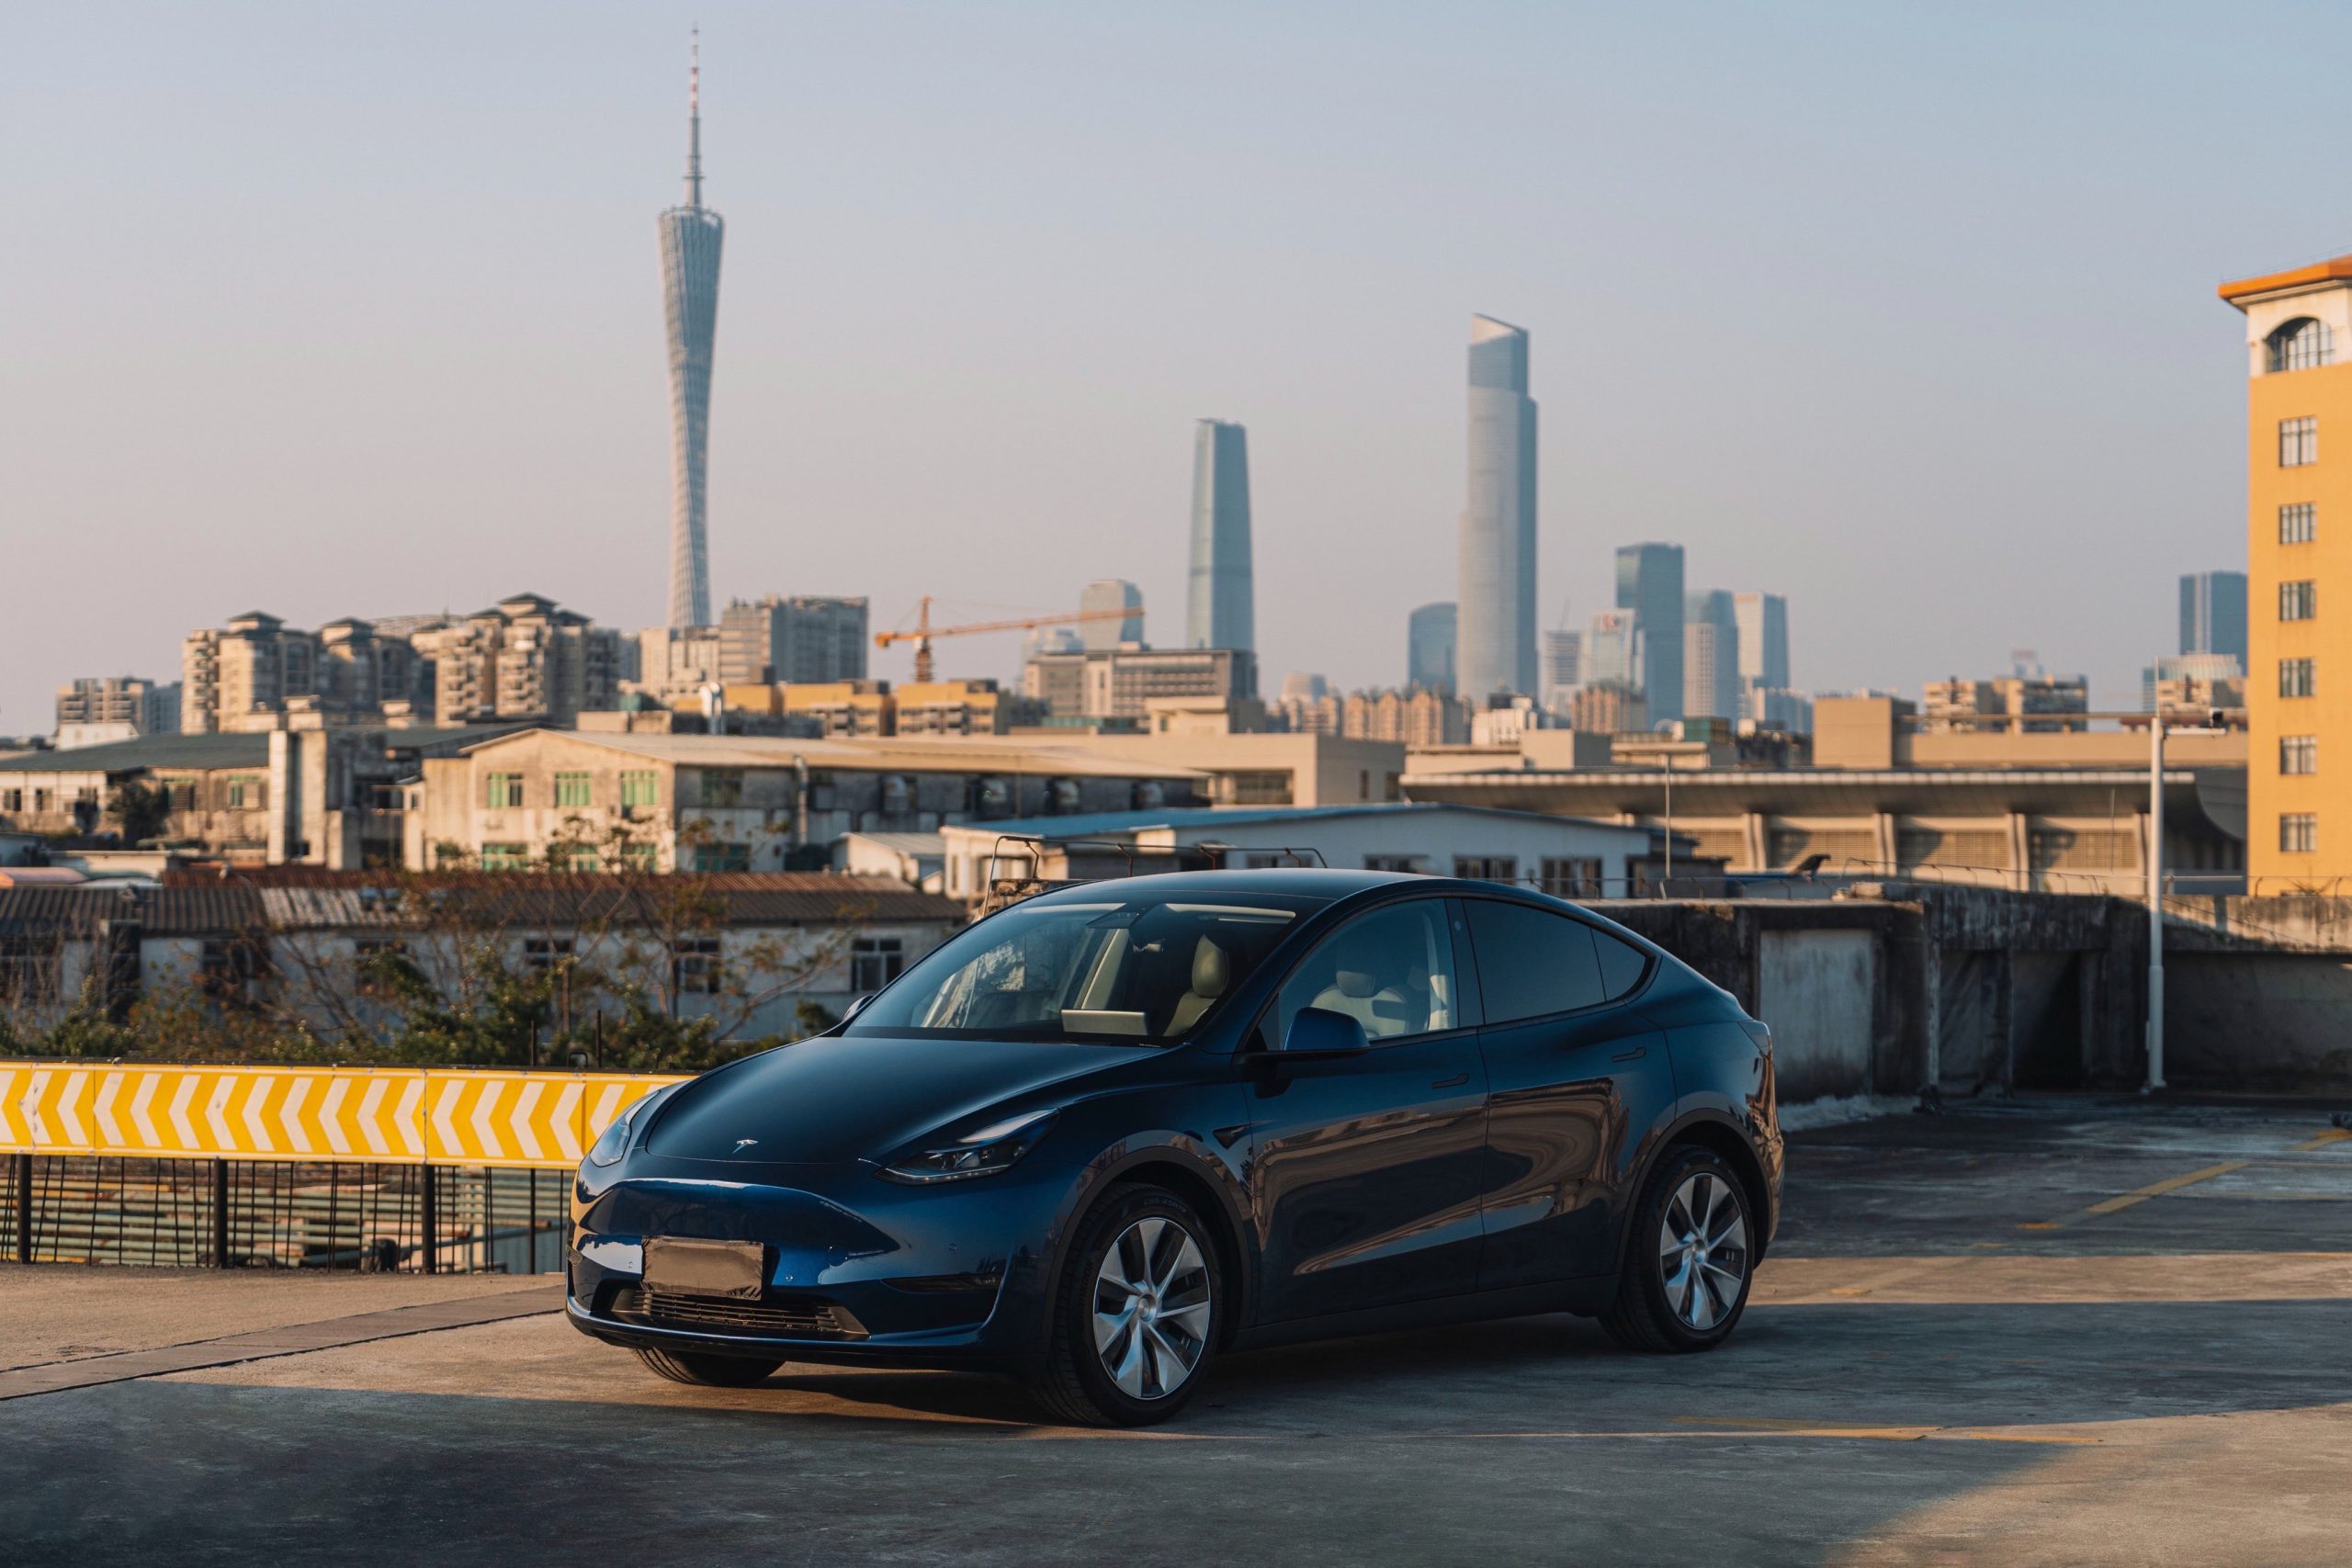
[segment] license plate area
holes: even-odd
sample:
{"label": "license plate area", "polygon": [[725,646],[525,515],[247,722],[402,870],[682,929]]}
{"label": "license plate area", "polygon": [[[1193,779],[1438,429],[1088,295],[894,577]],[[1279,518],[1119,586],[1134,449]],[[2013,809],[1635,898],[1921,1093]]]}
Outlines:
{"label": "license plate area", "polygon": [[647,1289],[656,1292],[757,1300],[763,1294],[767,1271],[766,1247],[761,1244],[656,1236],[646,1240],[643,1280]]}

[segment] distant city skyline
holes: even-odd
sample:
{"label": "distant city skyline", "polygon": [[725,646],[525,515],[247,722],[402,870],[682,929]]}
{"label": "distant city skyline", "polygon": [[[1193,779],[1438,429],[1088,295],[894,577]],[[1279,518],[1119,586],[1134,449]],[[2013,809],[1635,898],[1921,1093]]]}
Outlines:
{"label": "distant city skyline", "polygon": [[[1537,559],[1544,604],[1607,604],[1615,542],[1679,538],[1713,583],[1781,583],[1800,597],[1806,688],[1905,690],[2031,643],[2127,706],[2141,667],[2177,644],[2167,613],[2178,575],[2243,560],[2244,481],[2244,343],[2212,285],[2335,245],[2292,148],[2324,145],[2336,116],[2324,63],[2352,39],[2352,17],[2257,6],[2228,30],[2189,8],[1964,17],[1919,10],[1586,14],[1472,5],[1439,16],[1369,7],[1350,23],[1272,7],[1205,30],[1185,17],[1012,4],[989,12],[701,5],[730,242],[729,376],[708,425],[712,596],[868,595],[877,627],[903,624],[920,593],[968,600],[970,617],[1065,607],[1096,576],[1136,581],[1172,647],[1189,566],[1170,527],[1189,476],[1170,434],[1204,409],[1246,410],[1252,434],[1259,654],[1266,668],[1322,667],[1349,688],[1390,682],[1412,606],[1453,593],[1462,487],[1461,318],[1487,309],[1545,339]],[[301,624],[432,604],[464,611],[528,582],[619,627],[669,618],[660,535],[672,505],[663,324],[650,307],[643,219],[677,170],[674,63],[686,10],[416,3],[395,34],[331,7],[35,8],[10,19],[10,58],[103,62],[90,72],[18,71],[8,99],[13,203],[77,239],[0,254],[16,316],[0,366],[0,461],[17,599],[0,634],[0,734],[45,730],[59,683],[99,671],[171,679],[185,632],[261,603]],[[948,673],[1010,674],[1017,637],[943,647]],[[904,679],[904,648],[876,656],[876,674]],[[2094,474],[2083,449],[2135,454]]]}
{"label": "distant city skyline", "polygon": [[1634,615],[1640,643],[1643,681],[1649,719],[1654,725],[1681,718],[1685,712],[1685,550],[1679,544],[1650,542],[1618,547],[1616,553],[1615,604]]}

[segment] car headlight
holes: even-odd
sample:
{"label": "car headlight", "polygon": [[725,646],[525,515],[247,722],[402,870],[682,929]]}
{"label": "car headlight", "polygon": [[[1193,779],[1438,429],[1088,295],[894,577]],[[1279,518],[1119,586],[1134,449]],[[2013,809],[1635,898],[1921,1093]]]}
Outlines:
{"label": "car headlight", "polygon": [[947,1146],[927,1150],[895,1160],[878,1171],[887,1179],[913,1185],[966,1179],[1001,1172],[1015,1164],[1035,1145],[1050,1126],[1057,1111],[1048,1108],[982,1127]]}
{"label": "car headlight", "polygon": [[635,1121],[676,1089],[677,1084],[663,1086],[644,1096],[622,1111],[594,1143],[586,1156],[586,1163],[602,1169],[620,1163],[630,1145]]}

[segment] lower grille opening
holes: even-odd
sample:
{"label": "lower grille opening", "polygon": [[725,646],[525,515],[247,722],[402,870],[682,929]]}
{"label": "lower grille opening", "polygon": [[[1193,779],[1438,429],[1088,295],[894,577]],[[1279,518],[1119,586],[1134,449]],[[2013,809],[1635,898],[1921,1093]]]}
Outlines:
{"label": "lower grille opening", "polygon": [[614,1292],[608,1314],[617,1321],[648,1326],[809,1338],[860,1339],[867,1337],[866,1328],[843,1308],[819,1297],[771,1295],[753,1301],[724,1297],[650,1292],[639,1285],[624,1285]]}

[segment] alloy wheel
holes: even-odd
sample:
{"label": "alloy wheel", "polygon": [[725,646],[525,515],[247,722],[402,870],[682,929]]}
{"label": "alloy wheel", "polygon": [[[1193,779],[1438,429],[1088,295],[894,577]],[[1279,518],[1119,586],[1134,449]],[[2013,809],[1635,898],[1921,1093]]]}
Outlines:
{"label": "alloy wheel", "polygon": [[1686,1327],[1704,1333],[1718,1325],[1738,1303],[1748,1269],[1747,1230],[1742,1201],[1733,1183],[1715,1173],[1702,1170],[1683,1180],[1666,1207],[1659,1240],[1659,1258],[1668,1305]]}
{"label": "alloy wheel", "polygon": [[1093,1316],[1094,1337],[1102,1370],[1117,1388],[1131,1398],[1148,1401],[1166,1397],[1183,1385],[1205,1354],[1212,1313],[1211,1279],[1199,1244],[1180,1224],[1153,1214],[1126,1226],[1105,1253],[1095,1281]]}

